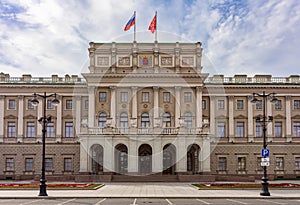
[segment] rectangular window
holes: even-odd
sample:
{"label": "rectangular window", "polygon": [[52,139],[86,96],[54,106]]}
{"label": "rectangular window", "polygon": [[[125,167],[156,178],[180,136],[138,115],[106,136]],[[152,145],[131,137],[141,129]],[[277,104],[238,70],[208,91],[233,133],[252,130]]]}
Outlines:
{"label": "rectangular window", "polygon": [[218,109],[224,109],[225,107],[225,101],[223,100],[219,100],[217,101],[218,103]]}
{"label": "rectangular window", "polygon": [[225,137],[225,122],[218,122],[217,125],[217,133],[218,137]]}
{"label": "rectangular window", "polygon": [[99,95],[99,102],[106,102],[107,98],[106,100],[107,96],[107,93],[105,92],[100,92]]}
{"label": "rectangular window", "polygon": [[148,103],[149,101],[149,92],[142,92],[142,102],[144,103]]}
{"label": "rectangular window", "polygon": [[296,157],[295,160],[295,170],[300,171],[300,157]]}
{"label": "rectangular window", "polygon": [[54,127],[54,123],[52,122],[50,122],[46,124],[46,137],[54,137],[55,135]]}
{"label": "rectangular window", "polygon": [[218,164],[218,170],[221,171],[226,171],[227,169],[227,158],[225,157],[219,157]]}
{"label": "rectangular window", "polygon": [[206,109],[206,100],[202,100],[202,109]]}
{"label": "rectangular window", "polygon": [[246,157],[238,157],[238,171],[245,171],[246,169]]}
{"label": "rectangular window", "polygon": [[35,108],[31,102],[31,99],[28,99],[27,102],[27,109],[30,110],[34,110]]}
{"label": "rectangular window", "polygon": [[237,109],[240,110],[244,109],[244,101],[242,100],[237,100]]}
{"label": "rectangular window", "polygon": [[7,137],[16,137],[16,122],[8,122],[7,131]]}
{"label": "rectangular window", "polygon": [[262,157],[257,157],[257,166],[256,170],[258,171],[262,171],[263,169],[261,165],[261,161]]}
{"label": "rectangular window", "polygon": [[275,160],[276,166],[276,170],[284,170],[284,158],[282,157],[276,157]]}
{"label": "rectangular window", "polygon": [[8,108],[11,109],[16,109],[16,101],[13,99],[9,99],[9,100],[8,104],[9,102]]}
{"label": "rectangular window", "polygon": [[53,171],[53,159],[51,158],[45,158],[45,171]]}
{"label": "rectangular window", "polygon": [[293,122],[293,135],[296,137],[300,137],[300,122]]}
{"label": "rectangular window", "polygon": [[72,107],[72,100],[66,100],[66,109],[72,109],[73,105]]}
{"label": "rectangular window", "polygon": [[27,171],[33,171],[33,158],[25,158],[25,171],[29,172]]}
{"label": "rectangular window", "polygon": [[255,136],[258,137],[262,137],[263,135],[263,128],[261,124],[262,123],[256,123],[256,129]]}
{"label": "rectangular window", "polygon": [[294,109],[300,109],[300,100],[294,100]]}
{"label": "rectangular window", "polygon": [[277,137],[282,137],[282,122],[275,122],[274,127],[274,136]]}
{"label": "rectangular window", "polygon": [[64,158],[64,171],[72,171],[73,169],[72,162],[72,158]]}
{"label": "rectangular window", "polygon": [[84,102],[84,109],[86,109],[86,111],[89,107],[89,102],[90,101],[86,100]]}
{"label": "rectangular window", "polygon": [[185,103],[189,103],[192,102],[192,93],[190,92],[184,92],[184,101]]}
{"label": "rectangular window", "polygon": [[14,171],[14,158],[6,158],[6,169],[4,170],[9,171]]}
{"label": "rectangular window", "polygon": [[35,123],[33,122],[27,122],[27,137],[35,137]]}
{"label": "rectangular window", "polygon": [[262,108],[262,100],[258,100],[256,103],[256,110],[261,110]]}
{"label": "rectangular window", "polygon": [[170,92],[163,92],[163,102],[166,103],[170,103]]}
{"label": "rectangular window", "polygon": [[73,122],[65,122],[65,136],[66,138],[70,138],[73,137]]}
{"label": "rectangular window", "polygon": [[275,103],[275,110],[281,110],[282,108],[282,101],[281,100],[277,100]]}
{"label": "rectangular window", "polygon": [[47,100],[47,109],[54,109],[54,105],[52,104],[52,100]]}
{"label": "rectangular window", "polygon": [[121,103],[127,103],[128,101],[128,92],[122,92],[120,93],[121,97],[120,95],[121,101]]}
{"label": "rectangular window", "polygon": [[245,135],[245,131],[244,122],[237,122],[236,127],[236,136],[239,137],[244,137]]}

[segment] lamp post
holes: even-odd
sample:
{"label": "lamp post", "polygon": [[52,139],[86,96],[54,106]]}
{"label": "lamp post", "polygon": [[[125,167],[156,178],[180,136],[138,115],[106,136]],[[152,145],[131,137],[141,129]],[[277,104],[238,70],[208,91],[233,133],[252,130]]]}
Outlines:
{"label": "lamp post", "polygon": [[[261,116],[257,116],[256,118],[256,122],[261,122],[263,127],[263,147],[264,151],[267,147],[266,136],[266,130],[267,130],[266,126],[267,122],[271,122],[273,119],[273,117],[271,116],[267,116],[266,111],[266,106],[267,98],[270,97],[272,102],[274,103],[279,100],[275,97],[275,93],[272,93],[266,94],[264,90],[262,94],[257,93],[253,93],[253,98],[251,101],[252,103],[256,103],[258,101],[257,97],[261,97],[262,99],[262,104],[263,114],[261,118]],[[263,170],[262,185],[262,190],[260,193],[261,196],[270,196],[270,193],[268,189],[267,167],[268,166],[263,166]]]}
{"label": "lamp post", "polygon": [[46,99],[51,97],[55,97],[54,98],[51,102],[53,105],[57,105],[59,102],[59,101],[56,97],[56,93],[48,95],[47,95],[45,91],[43,95],[42,95],[34,93],[34,97],[31,101],[31,103],[35,106],[37,106],[39,102],[40,101],[36,98],[38,97],[43,98],[43,116],[37,121],[42,124],[42,171],[40,181],[40,189],[39,196],[48,196],[47,194],[46,187],[45,168],[45,146],[46,128],[46,124],[50,122],[51,122],[51,117],[47,117],[46,114]]}

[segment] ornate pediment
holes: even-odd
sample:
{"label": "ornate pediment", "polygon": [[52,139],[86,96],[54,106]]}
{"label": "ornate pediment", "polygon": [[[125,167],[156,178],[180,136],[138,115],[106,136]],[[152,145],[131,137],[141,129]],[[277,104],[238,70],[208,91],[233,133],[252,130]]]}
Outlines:
{"label": "ornate pediment", "polygon": [[25,118],[22,119],[37,119],[37,117],[30,114],[23,117]]}
{"label": "ornate pediment", "polygon": [[7,115],[9,116],[5,116],[4,119],[18,119],[18,117],[13,115]]}
{"label": "ornate pediment", "polygon": [[278,114],[279,115],[275,115],[274,118],[275,119],[285,119],[286,117],[282,115]]}
{"label": "ornate pediment", "polygon": [[224,119],[228,118],[224,115],[220,115],[216,116],[216,119]]}
{"label": "ornate pediment", "polygon": [[234,119],[247,119],[247,116],[241,115],[237,115],[239,116],[235,116]]}
{"label": "ornate pediment", "polygon": [[300,115],[298,114],[293,116],[292,115],[292,119],[300,119]]}

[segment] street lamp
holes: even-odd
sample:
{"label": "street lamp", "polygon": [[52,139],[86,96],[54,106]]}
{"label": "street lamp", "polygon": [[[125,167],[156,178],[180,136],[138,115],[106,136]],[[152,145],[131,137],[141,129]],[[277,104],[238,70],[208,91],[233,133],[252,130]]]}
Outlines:
{"label": "street lamp", "polygon": [[31,101],[32,105],[37,106],[39,102],[40,101],[36,98],[39,97],[43,98],[43,116],[37,121],[42,124],[42,172],[40,182],[40,191],[39,196],[48,196],[47,194],[46,187],[45,168],[45,146],[46,128],[46,124],[50,122],[51,122],[51,116],[47,117],[46,114],[46,99],[51,97],[55,97],[54,98],[51,102],[53,105],[57,105],[59,102],[59,101],[56,97],[56,93],[48,95],[47,95],[45,91],[43,95],[42,95],[34,93],[34,97]]}
{"label": "street lamp", "polygon": [[[253,103],[259,102],[258,101],[257,97],[261,97],[262,99],[262,103],[263,115],[261,116],[256,116],[256,122],[258,122],[262,123],[263,127],[263,148],[265,151],[267,147],[266,138],[266,129],[267,131],[266,125],[267,123],[272,121],[273,119],[273,117],[271,116],[267,116],[266,111],[266,101],[269,96],[271,99],[270,101],[273,103],[277,102],[279,100],[275,97],[275,93],[272,93],[266,94],[264,90],[262,94],[254,93],[253,94],[253,99],[250,101]],[[260,194],[260,195],[265,196],[270,196],[270,193],[268,189],[267,167],[268,166],[263,166],[263,170],[262,185],[262,190]]]}

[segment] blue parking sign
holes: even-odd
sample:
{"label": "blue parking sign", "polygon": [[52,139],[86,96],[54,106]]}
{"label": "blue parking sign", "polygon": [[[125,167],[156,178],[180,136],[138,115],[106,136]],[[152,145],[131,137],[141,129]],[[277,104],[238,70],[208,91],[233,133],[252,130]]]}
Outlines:
{"label": "blue parking sign", "polygon": [[270,150],[268,149],[262,149],[262,157],[269,157],[270,155]]}

